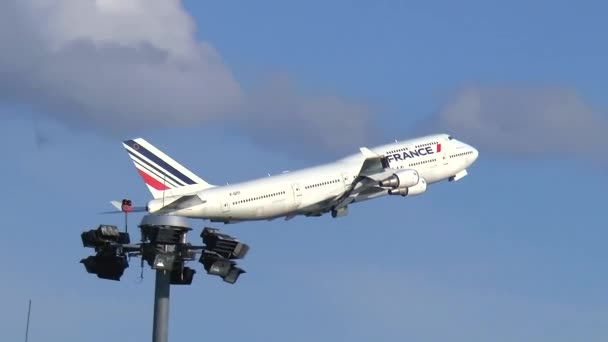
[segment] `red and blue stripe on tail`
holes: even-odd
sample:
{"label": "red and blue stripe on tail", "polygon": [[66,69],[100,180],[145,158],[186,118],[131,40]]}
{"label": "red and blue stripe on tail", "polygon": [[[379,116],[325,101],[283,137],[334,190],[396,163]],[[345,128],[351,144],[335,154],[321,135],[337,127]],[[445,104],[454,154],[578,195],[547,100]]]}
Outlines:
{"label": "red and blue stripe on tail", "polygon": [[182,192],[188,188],[197,188],[204,189],[212,186],[189,170],[142,138],[134,139],[123,141],[123,145],[128,153],[138,172],[144,181],[154,198],[161,198],[165,195],[175,195]]}

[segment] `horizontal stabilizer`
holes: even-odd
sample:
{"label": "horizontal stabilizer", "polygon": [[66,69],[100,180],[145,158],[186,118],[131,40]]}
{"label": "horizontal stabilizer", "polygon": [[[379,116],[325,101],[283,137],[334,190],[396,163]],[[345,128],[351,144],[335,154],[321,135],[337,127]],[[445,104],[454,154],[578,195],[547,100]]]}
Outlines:
{"label": "horizontal stabilizer", "polygon": [[144,206],[135,206],[123,207],[122,201],[110,201],[111,205],[117,210],[103,212],[100,214],[112,214],[116,213],[133,212],[147,212],[147,208]]}
{"label": "horizontal stabilizer", "polygon": [[198,205],[205,203],[199,196],[195,195],[187,195],[181,197],[167,205],[159,209],[154,211],[154,214],[158,214],[160,215],[165,214],[169,214],[174,211],[185,209]]}

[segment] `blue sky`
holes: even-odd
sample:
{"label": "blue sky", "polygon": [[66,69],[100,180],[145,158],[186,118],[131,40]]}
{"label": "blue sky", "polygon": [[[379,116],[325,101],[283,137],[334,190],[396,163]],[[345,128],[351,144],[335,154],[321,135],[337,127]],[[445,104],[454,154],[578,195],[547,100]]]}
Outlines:
{"label": "blue sky", "polygon": [[[603,269],[608,256],[604,193],[608,190],[605,151],[607,59],[605,5],[598,1],[483,2],[311,1],[301,4],[272,1],[241,3],[186,1],[182,6],[151,1],[145,7],[137,0],[130,12],[119,6],[112,12],[63,0],[41,22],[22,20],[12,28],[0,13],[0,40],[7,52],[0,59],[0,144],[5,162],[0,174],[5,181],[5,223],[0,256],[5,261],[1,292],[0,330],[7,341],[23,338],[28,298],[34,300],[30,341],[105,341],[110,334],[123,334],[121,340],[143,340],[151,338],[153,273],[146,267],[142,283],[138,263],[133,261],[121,282],[102,281],[87,273],[78,261],[92,252],[81,246],[79,234],[102,223],[121,225],[122,217],[96,214],[109,209],[108,200],[129,197],[140,204],[150,197],[119,142],[123,139],[142,135],[211,183],[234,182],[331,160],[362,145],[385,142],[435,130],[448,131],[480,148],[480,157],[462,182],[436,184],[423,197],[380,199],[351,208],[349,216],[337,220],[327,217],[216,226],[252,245],[247,258],[239,263],[248,271],[233,287],[205,274],[199,263],[193,286],[172,288],[170,339],[189,338],[280,341],[393,340],[440,341],[605,341],[608,336],[608,277]],[[33,6],[7,2],[0,11],[37,19],[41,12]],[[180,58],[196,77],[177,75],[162,53]],[[156,74],[128,74],[145,61],[163,71]],[[75,38],[100,44],[77,49],[65,42]],[[215,63],[211,52],[191,52],[198,43],[212,47],[221,63]],[[111,18],[116,28],[129,24],[134,30],[109,30],[99,18]],[[194,243],[205,222],[195,221]],[[36,37],[29,49],[18,37]],[[114,72],[126,76],[122,85],[111,78]],[[65,13],[79,13],[88,20],[76,21]],[[131,216],[131,232],[141,216]],[[149,48],[134,48],[136,42],[147,42]],[[200,89],[214,93],[208,99]]]}

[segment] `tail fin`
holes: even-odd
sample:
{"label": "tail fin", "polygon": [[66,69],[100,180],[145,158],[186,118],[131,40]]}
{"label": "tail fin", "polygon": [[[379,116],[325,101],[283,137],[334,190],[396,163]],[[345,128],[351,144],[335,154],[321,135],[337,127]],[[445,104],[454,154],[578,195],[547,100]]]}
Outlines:
{"label": "tail fin", "polygon": [[212,186],[167,155],[142,138],[123,141],[123,145],[128,153],[138,172],[144,181],[152,195],[155,199],[192,192],[208,188]]}

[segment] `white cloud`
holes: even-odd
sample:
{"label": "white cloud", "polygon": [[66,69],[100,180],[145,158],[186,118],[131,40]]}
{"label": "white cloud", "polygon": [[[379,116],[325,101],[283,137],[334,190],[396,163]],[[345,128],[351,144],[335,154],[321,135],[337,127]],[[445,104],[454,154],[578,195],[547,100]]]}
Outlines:
{"label": "white cloud", "polygon": [[31,23],[51,46],[52,51],[57,51],[68,46],[71,42],[81,40],[89,40],[96,44],[110,43],[128,46],[133,46],[144,42],[167,52],[172,56],[204,61],[206,56],[199,58],[200,48],[205,46],[199,46],[194,40],[195,24],[191,19],[182,9],[177,1],[139,0],[120,1],[116,0],[99,0],[95,1],[67,0],[50,1],[46,0],[30,0],[22,3],[22,8],[28,16]]}
{"label": "white cloud", "polygon": [[[48,114],[70,125],[100,128],[105,131],[126,135],[135,130],[215,123],[235,123],[255,137],[264,137],[263,142],[277,135],[276,122],[285,123],[295,120],[299,125],[293,129],[298,132],[296,146],[305,142],[334,148],[354,139],[360,142],[370,128],[361,123],[369,120],[367,108],[338,97],[306,97],[295,91],[273,88],[245,92],[217,51],[209,43],[196,40],[196,25],[179,0],[10,0],[0,4],[0,44],[6,52],[0,59],[0,102],[30,106],[37,112]],[[327,120],[343,124],[344,130],[327,130],[325,124]]]}
{"label": "white cloud", "polygon": [[442,129],[480,146],[481,153],[488,152],[504,155],[533,157],[542,156],[562,156],[573,155],[579,157],[589,157],[597,146],[606,146],[604,135],[608,130],[608,123],[604,114],[599,110],[590,106],[575,90],[559,87],[498,87],[471,86],[460,89],[453,98],[439,112],[435,123]]}
{"label": "white cloud", "polygon": [[[367,107],[361,104],[346,100],[338,96],[328,95],[304,96],[291,79],[285,75],[275,75],[257,86],[244,102],[246,107],[241,110],[249,115],[240,119],[247,123],[248,127],[254,128],[254,137],[257,141],[270,143],[277,138],[281,138],[281,143],[292,148],[299,148],[302,141],[314,142],[331,150],[338,151],[356,148],[355,142],[362,143],[372,140],[376,132],[370,121],[371,113]],[[274,132],[270,137],[265,132]]]}

